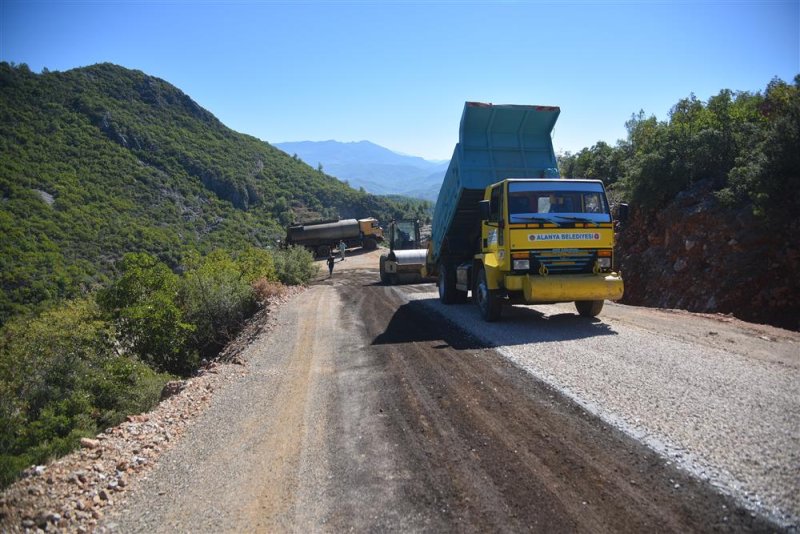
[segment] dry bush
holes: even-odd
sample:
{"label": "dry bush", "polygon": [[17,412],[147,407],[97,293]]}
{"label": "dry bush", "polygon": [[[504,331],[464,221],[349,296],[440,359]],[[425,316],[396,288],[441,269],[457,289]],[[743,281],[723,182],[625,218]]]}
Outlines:
{"label": "dry bush", "polygon": [[270,281],[262,277],[252,283],[253,291],[259,303],[264,304],[279,299],[285,295],[287,291],[287,289],[285,285],[279,282]]}

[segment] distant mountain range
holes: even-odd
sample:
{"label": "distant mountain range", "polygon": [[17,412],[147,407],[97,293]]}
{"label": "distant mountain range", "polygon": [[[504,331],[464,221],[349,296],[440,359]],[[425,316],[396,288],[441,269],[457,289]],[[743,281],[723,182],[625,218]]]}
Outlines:
{"label": "distant mountain range", "polygon": [[362,187],[368,192],[381,195],[401,195],[435,201],[449,162],[431,161],[418,157],[400,154],[368,141],[352,142],[340,142],[331,140],[318,142],[307,141],[276,143],[272,145],[291,155],[295,155],[310,166],[315,167],[322,166],[325,173],[347,181],[351,187],[357,188]]}

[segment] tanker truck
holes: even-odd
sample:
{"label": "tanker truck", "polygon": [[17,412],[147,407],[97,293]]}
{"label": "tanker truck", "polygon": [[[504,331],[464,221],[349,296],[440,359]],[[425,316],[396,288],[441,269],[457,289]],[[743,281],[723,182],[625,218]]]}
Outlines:
{"label": "tanker truck", "polygon": [[315,253],[317,257],[328,256],[331,251],[340,241],[344,241],[348,248],[355,247],[362,247],[368,250],[375,250],[379,242],[383,240],[383,231],[376,219],[371,218],[320,221],[298,225],[289,226],[287,230],[286,245],[301,245]]}
{"label": "tanker truck", "polygon": [[[466,302],[470,291],[483,319],[490,322],[500,319],[503,307],[515,304],[548,304],[573,301],[580,316],[593,317],[599,315],[605,300],[619,300],[624,292],[622,276],[614,270],[614,223],[602,181],[559,178],[556,156],[552,147],[551,132],[561,110],[554,106],[502,105],[466,102],[461,119],[459,138],[438,196],[426,260],[427,273],[438,276],[439,299],[445,304]],[[621,206],[620,217],[625,218],[627,206]]]}

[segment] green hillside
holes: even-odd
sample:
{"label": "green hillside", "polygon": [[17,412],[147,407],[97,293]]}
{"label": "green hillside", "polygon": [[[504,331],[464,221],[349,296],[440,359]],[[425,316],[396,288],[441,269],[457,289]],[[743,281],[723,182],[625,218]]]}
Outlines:
{"label": "green hillside", "polygon": [[0,321],[49,301],[71,297],[108,281],[112,266],[128,251],[147,252],[176,269],[187,251],[207,252],[216,248],[234,250],[250,244],[262,247],[273,245],[287,222],[305,218],[374,216],[383,219],[402,215],[395,203],[353,189],[260,140],[231,130],[181,91],[163,80],[107,63],[63,72],[32,73],[27,67],[0,63],[0,236]]}

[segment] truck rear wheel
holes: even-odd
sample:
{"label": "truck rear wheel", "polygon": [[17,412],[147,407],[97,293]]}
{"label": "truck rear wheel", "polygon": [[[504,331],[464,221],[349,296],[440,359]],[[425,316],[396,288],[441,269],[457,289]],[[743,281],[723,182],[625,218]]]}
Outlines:
{"label": "truck rear wheel", "polygon": [[494,322],[500,319],[502,310],[502,300],[498,294],[498,290],[489,290],[486,278],[485,270],[482,266],[479,271],[475,286],[474,295],[475,301],[478,306],[481,316],[486,322]]}
{"label": "truck rear wheel", "polygon": [[329,256],[331,250],[330,246],[324,245],[322,245],[317,248],[316,253],[317,253],[317,257],[325,257]]}
{"label": "truck rear wheel", "polygon": [[371,251],[371,250],[375,250],[377,247],[377,240],[373,237],[369,237],[364,240],[363,245],[364,249]]}
{"label": "truck rear wheel", "polygon": [[575,301],[575,305],[578,312],[581,316],[586,317],[596,317],[600,313],[602,309],[604,304],[604,300],[594,300],[592,301]]}
{"label": "truck rear wheel", "polygon": [[443,264],[439,264],[438,287],[440,301],[444,304],[462,303],[466,301],[466,292],[456,290],[456,271],[454,267]]}

